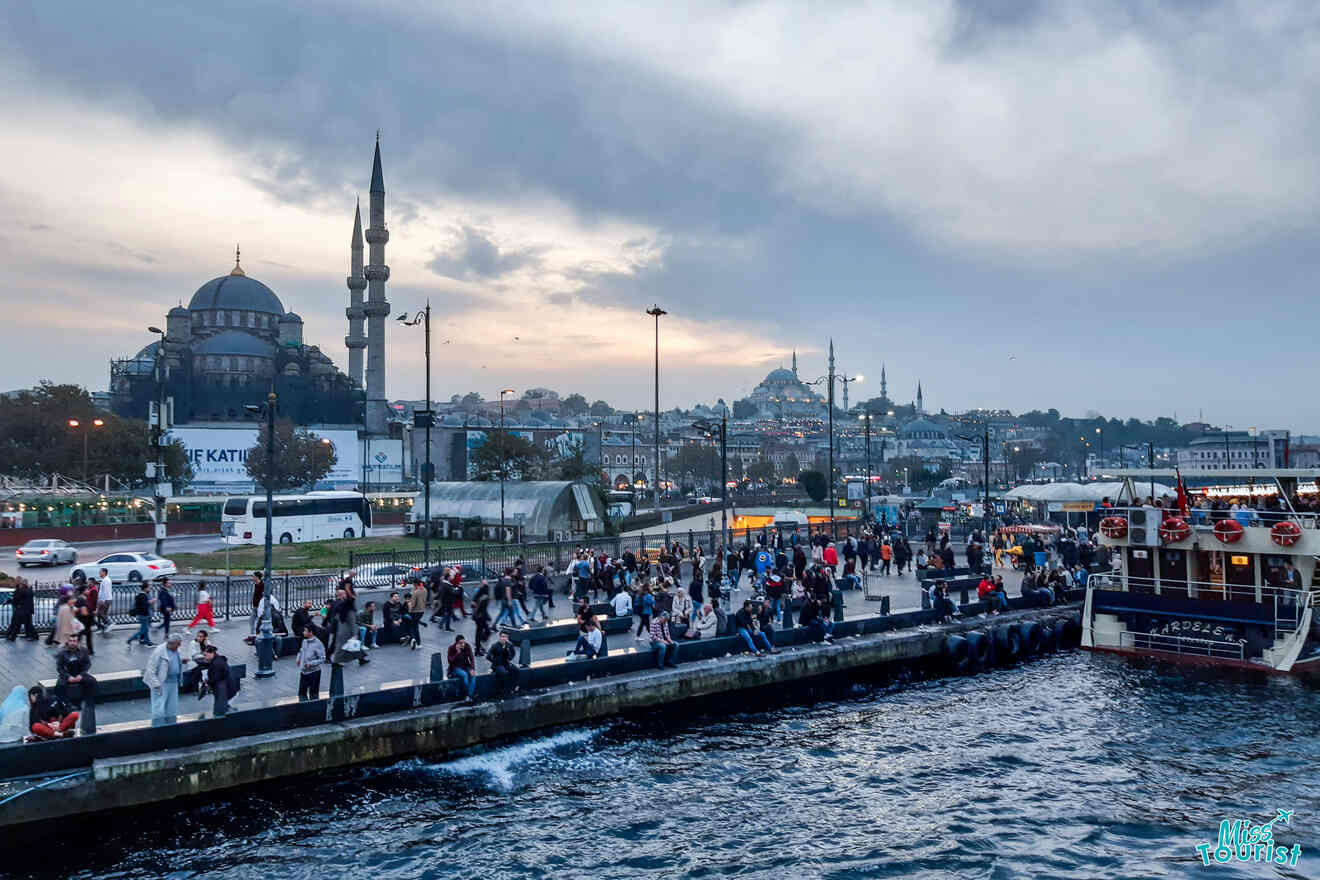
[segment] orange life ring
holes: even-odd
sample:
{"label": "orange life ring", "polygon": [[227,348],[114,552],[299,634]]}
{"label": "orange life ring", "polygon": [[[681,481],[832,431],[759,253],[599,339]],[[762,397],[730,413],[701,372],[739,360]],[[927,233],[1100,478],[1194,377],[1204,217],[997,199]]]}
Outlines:
{"label": "orange life ring", "polygon": [[1230,544],[1237,542],[1244,536],[1244,526],[1234,519],[1223,519],[1216,522],[1213,529],[1214,535],[1221,543]]}
{"label": "orange life ring", "polygon": [[1119,516],[1107,516],[1100,521],[1099,527],[1103,535],[1112,539],[1120,539],[1127,536],[1129,528],[1127,518]]}
{"label": "orange life ring", "polygon": [[1190,536],[1191,528],[1183,518],[1174,516],[1165,518],[1159,528],[1160,539],[1165,543],[1175,543],[1183,540]]}
{"label": "orange life ring", "polygon": [[1275,524],[1270,531],[1272,541],[1277,545],[1285,547],[1293,546],[1300,540],[1302,533],[1300,526],[1296,522],[1289,520],[1285,520]]}

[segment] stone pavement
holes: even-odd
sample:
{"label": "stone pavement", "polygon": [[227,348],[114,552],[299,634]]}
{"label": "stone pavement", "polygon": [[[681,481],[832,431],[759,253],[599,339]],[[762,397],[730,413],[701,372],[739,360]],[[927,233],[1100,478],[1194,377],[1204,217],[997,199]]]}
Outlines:
{"label": "stone pavement", "polygon": [[[439,623],[422,628],[422,645],[414,651],[400,645],[382,647],[371,652],[368,665],[349,664],[344,670],[346,693],[374,690],[388,683],[429,679],[431,654],[446,650],[458,631],[472,641],[475,629],[469,618],[457,621],[453,634],[445,631]],[[299,677],[292,656],[276,661],[276,676],[255,680],[256,652],[242,641],[250,631],[247,617],[221,621],[213,639],[231,663],[247,663],[247,674],[240,693],[232,704],[235,710],[253,707],[282,698],[296,696]],[[17,684],[27,687],[42,679],[55,678],[54,648],[46,646],[43,641],[0,642],[0,696]],[[142,669],[151,649],[125,643],[137,628],[126,624],[94,637],[93,674]],[[919,584],[912,571],[900,576],[869,575],[870,591],[889,595],[892,613],[921,607]],[[109,702],[97,708],[97,721],[102,724],[150,718],[148,699]],[[880,601],[865,601],[864,591],[845,592],[846,617],[879,614]],[[572,640],[533,646],[533,661],[562,656],[573,648]],[[180,713],[190,715],[211,709],[211,698],[198,701],[194,695],[180,695]],[[1022,575],[1007,569],[1001,569],[1009,595],[1016,595]],[[610,636],[610,648],[616,650],[637,645],[630,633]],[[752,595],[745,575],[740,590],[724,608],[736,607]],[[552,615],[571,616],[571,600],[557,594]],[[192,653],[186,628],[176,622],[171,629],[186,636],[180,652],[187,657]],[[361,601],[376,600],[378,607],[386,596],[374,590],[362,590]],[[329,690],[330,669],[324,668],[321,687],[323,697]],[[151,637],[158,643],[164,636],[157,627]],[[485,671],[485,662],[478,658],[478,671]]]}

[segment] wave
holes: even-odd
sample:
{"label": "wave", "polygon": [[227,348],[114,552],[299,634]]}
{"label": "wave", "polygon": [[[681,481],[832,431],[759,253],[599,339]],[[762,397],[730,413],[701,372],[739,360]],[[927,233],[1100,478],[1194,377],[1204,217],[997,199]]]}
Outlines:
{"label": "wave", "polygon": [[542,737],[482,751],[432,766],[436,772],[463,776],[486,777],[501,790],[508,791],[515,787],[516,771],[528,764],[554,755],[557,751],[587,743],[597,736],[599,728],[563,730],[546,737]]}

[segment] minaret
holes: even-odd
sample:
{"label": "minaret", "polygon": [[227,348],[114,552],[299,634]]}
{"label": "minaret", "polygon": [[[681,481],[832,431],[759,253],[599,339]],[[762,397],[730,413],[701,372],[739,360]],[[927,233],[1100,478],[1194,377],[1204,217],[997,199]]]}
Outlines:
{"label": "minaret", "polygon": [[792,353],[792,372],[795,379],[798,378],[798,368],[795,348]]}
{"label": "minaret", "polygon": [[924,407],[921,383],[919,381],[917,390],[915,408],[916,415],[920,416],[924,414]]}
{"label": "minaret", "polygon": [[359,388],[363,386],[363,350],[368,345],[364,333],[364,321],[366,313],[364,309],[363,296],[367,283],[364,273],[362,232],[359,200],[355,213],[355,219],[351,242],[351,259],[350,274],[346,280],[350,295],[350,303],[346,311],[350,329],[344,343],[349,351],[348,376]]}
{"label": "minaret", "polygon": [[370,191],[369,224],[365,237],[369,247],[369,261],[363,272],[368,284],[368,297],[364,309],[367,322],[366,397],[366,429],[369,434],[384,435],[387,431],[388,406],[385,394],[385,319],[389,314],[389,304],[385,299],[385,284],[389,277],[389,268],[385,263],[385,245],[390,237],[385,224],[385,194],[378,133],[376,142]]}
{"label": "minaret", "polygon": [[882,363],[881,379],[880,384],[880,396],[883,401],[888,401],[887,388],[887,383],[885,371],[885,365]]}

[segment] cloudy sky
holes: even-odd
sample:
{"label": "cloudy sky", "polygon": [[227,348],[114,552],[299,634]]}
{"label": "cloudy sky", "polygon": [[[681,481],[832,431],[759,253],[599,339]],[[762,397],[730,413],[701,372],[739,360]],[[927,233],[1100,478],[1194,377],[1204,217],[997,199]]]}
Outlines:
{"label": "cloudy sky", "polygon": [[[306,319],[306,334],[343,365],[348,245],[355,197],[366,196],[374,131],[381,129],[390,225],[388,296],[396,313],[431,301],[437,315],[436,395],[545,385],[632,407],[651,405],[652,302],[672,312],[662,322],[662,406],[742,396],[796,347],[805,379],[824,373],[827,338],[834,336],[841,371],[867,376],[852,397],[874,395],[884,362],[894,399],[909,401],[920,378],[929,407],[1056,407],[1068,414],[1171,415],[1235,424],[1320,429],[1312,340],[1318,263],[1320,15],[1314,3],[1115,2],[697,3],[489,2],[266,4],[8,2],[0,28],[0,83],[10,100],[0,138],[0,256],[8,267],[4,387],[22,387],[43,378],[105,388],[109,361],[149,342],[144,328],[210,278],[228,271],[238,241],[246,268]],[[389,396],[421,396],[420,333],[389,321]]]}

